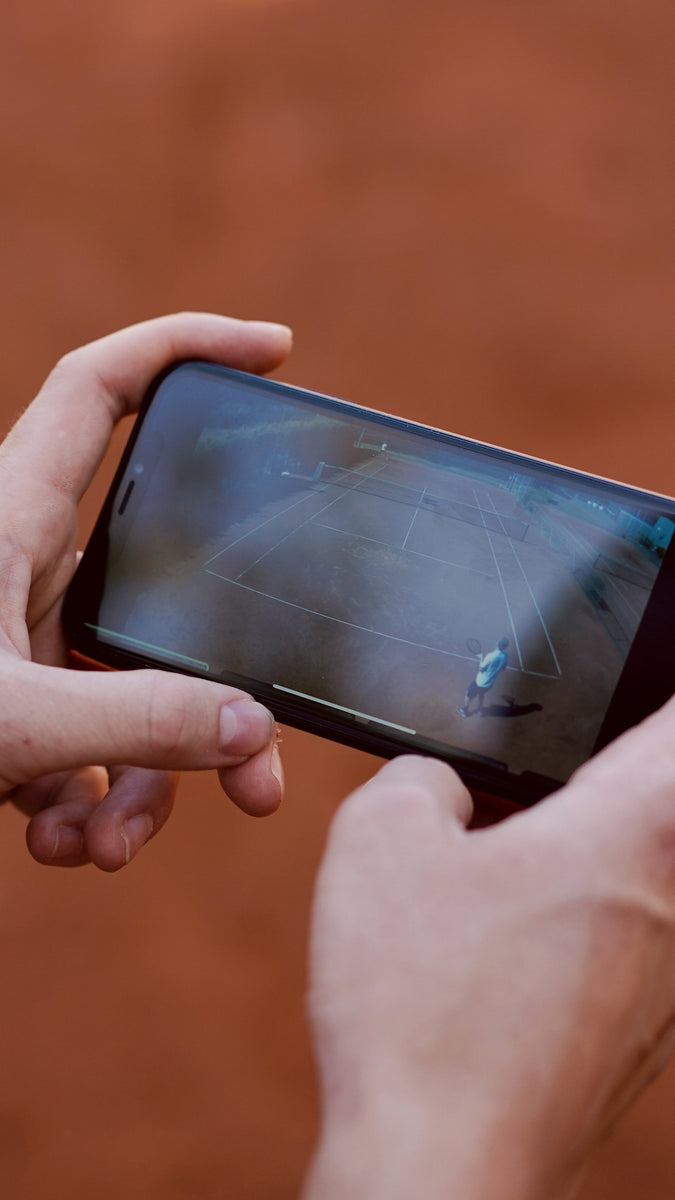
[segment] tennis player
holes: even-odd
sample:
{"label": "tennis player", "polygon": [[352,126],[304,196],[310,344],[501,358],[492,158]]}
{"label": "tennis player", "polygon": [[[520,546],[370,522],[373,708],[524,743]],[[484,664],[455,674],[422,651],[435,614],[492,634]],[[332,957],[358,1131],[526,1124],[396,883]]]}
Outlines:
{"label": "tennis player", "polygon": [[469,705],[472,699],[477,698],[477,706],[474,712],[481,716],[485,716],[484,705],[485,696],[494,684],[499,674],[506,669],[508,658],[506,651],[509,645],[508,637],[503,637],[498,640],[495,648],[481,658],[476,676],[469,684],[466,691],[463,703],[457,710],[462,717],[469,717]]}

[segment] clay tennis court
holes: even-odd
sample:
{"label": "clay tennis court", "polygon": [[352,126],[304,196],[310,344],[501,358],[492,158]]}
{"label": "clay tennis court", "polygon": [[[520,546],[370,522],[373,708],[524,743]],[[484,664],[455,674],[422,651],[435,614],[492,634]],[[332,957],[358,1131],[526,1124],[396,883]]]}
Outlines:
{"label": "clay tennis court", "polygon": [[[532,771],[554,779],[564,779],[591,749],[623,664],[622,655],[600,612],[508,487],[486,481],[485,474],[461,475],[387,451],[372,452],[356,466],[318,464],[313,477],[286,477],[287,493],[257,507],[203,563],[209,600],[199,605],[202,630],[211,622],[209,665],[260,678],[260,663],[280,691],[320,701],[404,733],[415,733],[506,764],[513,772]],[[509,638],[509,666],[487,699],[485,720],[464,720],[456,711],[478,664],[474,641],[485,654],[502,635]],[[634,593],[633,608],[643,607],[649,591],[623,579],[610,585]],[[585,537],[608,551],[608,533],[588,522]],[[614,538],[613,553],[638,555],[636,547]],[[254,627],[258,632],[253,659],[245,633]],[[646,578],[655,579],[656,568],[644,557]],[[261,630],[270,630],[269,642],[261,646]],[[584,523],[577,518],[577,539],[582,540]]]}

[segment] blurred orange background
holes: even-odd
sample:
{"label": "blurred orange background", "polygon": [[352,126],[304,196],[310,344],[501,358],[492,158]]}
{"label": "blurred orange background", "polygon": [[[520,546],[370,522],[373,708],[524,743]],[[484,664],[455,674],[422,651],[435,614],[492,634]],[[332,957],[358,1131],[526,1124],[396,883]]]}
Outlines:
{"label": "blurred orange background", "polygon": [[[0,401],[4,429],[26,404],[55,360],[69,348],[138,319],[179,308],[201,308],[292,323],[297,346],[283,379],[671,494],[673,486],[672,187],[673,7],[669,0],[554,0],[544,5],[523,0],[340,0],[116,0],[115,4],[29,0],[4,12],[0,52],[2,342]],[[366,756],[289,730],[285,742],[289,794],[282,812],[262,823],[247,819],[224,800],[211,776],[184,778],[174,820],[135,863],[120,875],[50,871],[31,862],[23,846],[23,819],[6,805],[0,814],[0,933],[4,979],[0,997],[0,1192],[13,1200],[214,1200],[223,1196],[285,1200],[296,1196],[317,1125],[316,1095],[303,1014],[305,944],[312,883],[331,813],[344,795],[377,765]],[[670,1104],[675,1104],[672,1066],[601,1152],[585,1183],[582,1200],[665,1200],[675,1193]],[[83,510],[83,539],[104,493],[121,435]]]}

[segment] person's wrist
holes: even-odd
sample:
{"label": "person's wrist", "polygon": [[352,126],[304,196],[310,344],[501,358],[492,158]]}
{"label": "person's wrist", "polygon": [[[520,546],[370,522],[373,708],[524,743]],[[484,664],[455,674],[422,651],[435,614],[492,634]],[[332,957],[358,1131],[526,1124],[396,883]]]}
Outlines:
{"label": "person's wrist", "polygon": [[461,1115],[461,1101],[450,1111],[445,1107],[429,1115],[428,1109],[409,1100],[379,1106],[389,1112],[364,1112],[348,1121],[326,1121],[308,1173],[302,1200],[408,1200],[413,1195],[424,1195],[425,1200],[512,1200],[540,1200],[523,1189],[522,1176],[501,1159],[495,1178],[498,1188],[491,1189],[488,1162],[495,1155],[492,1146],[473,1130],[468,1137]]}
{"label": "person's wrist", "polygon": [[[445,1200],[459,1193],[457,1172],[447,1161],[444,1149],[428,1131],[420,1132],[409,1127],[402,1132],[397,1128],[388,1128],[373,1122],[365,1121],[361,1124],[324,1129],[311,1163],[302,1200],[407,1200],[414,1195],[424,1195],[425,1200]],[[462,1192],[467,1200],[470,1194]]]}
{"label": "person's wrist", "polygon": [[477,1114],[463,1096],[437,1098],[435,1103],[415,1101],[410,1093],[405,1096],[382,1095],[376,1105],[339,1118],[325,1117],[321,1133],[306,1179],[301,1200],[407,1200],[414,1195],[423,1195],[428,1200],[570,1200],[576,1190],[576,1174],[564,1180],[552,1179],[545,1146],[529,1146],[513,1127],[513,1112],[505,1113],[503,1123],[493,1114]]}

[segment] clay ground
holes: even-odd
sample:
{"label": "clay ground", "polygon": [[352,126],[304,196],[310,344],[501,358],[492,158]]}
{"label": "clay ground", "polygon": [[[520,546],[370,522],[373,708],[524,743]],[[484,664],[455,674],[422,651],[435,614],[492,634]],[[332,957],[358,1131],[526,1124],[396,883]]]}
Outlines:
{"label": "clay ground", "polygon": [[[291,382],[656,490],[673,490],[672,189],[673,7],[669,0],[498,4],[493,0],[341,0],[119,0],[114,4],[32,2],[6,7],[0,42],[3,182],[0,401],[5,426],[23,408],[59,355],[77,344],[159,311],[196,307],[285,321],[295,327],[296,350],[281,376]],[[342,796],[374,770],[369,757],[288,730],[284,742],[289,791],[284,808],[267,822],[252,822],[223,800],[212,777],[185,778],[174,819],[138,861],[118,876],[50,871],[30,862],[23,845],[24,820],[7,805],[0,814],[1,986],[0,1192],[15,1200],[221,1200],[293,1200],[319,1121],[303,1004],[305,949],[311,888],[331,815]],[[602,1150],[581,1191],[582,1200],[671,1200],[675,1187],[672,1129],[675,1077],[672,1065]],[[83,538],[105,492],[122,435],[83,508]]]}

